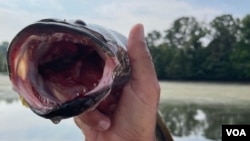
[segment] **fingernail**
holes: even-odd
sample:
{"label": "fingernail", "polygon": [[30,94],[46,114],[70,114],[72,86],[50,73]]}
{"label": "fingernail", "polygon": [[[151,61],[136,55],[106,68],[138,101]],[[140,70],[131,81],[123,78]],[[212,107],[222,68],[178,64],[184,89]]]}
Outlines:
{"label": "fingernail", "polygon": [[99,122],[99,126],[100,130],[104,131],[108,129],[110,126],[110,122],[103,120],[102,120]]}
{"label": "fingernail", "polygon": [[[139,36],[141,37],[139,37],[141,41],[145,42],[146,45],[146,40],[144,34],[144,28],[143,24],[139,24],[139,30],[138,28],[139,32]],[[144,46],[147,52],[150,52],[147,45],[145,46]]]}
{"label": "fingernail", "polygon": [[145,40],[144,33],[144,26],[141,24],[139,24],[139,30],[138,28],[139,32],[139,33],[141,40]]}

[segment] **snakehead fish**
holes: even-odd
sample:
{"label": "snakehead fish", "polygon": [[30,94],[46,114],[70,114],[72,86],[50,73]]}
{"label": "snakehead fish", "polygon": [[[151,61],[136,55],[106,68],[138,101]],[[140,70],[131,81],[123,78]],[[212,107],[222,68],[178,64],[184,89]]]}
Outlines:
{"label": "snakehead fish", "polygon": [[[61,119],[72,117],[96,107],[109,95],[116,95],[130,78],[131,70],[126,48],[127,44],[127,38],[120,34],[112,30],[106,29],[100,26],[91,24],[87,24],[81,20],[71,21],[52,19],[44,19],[26,27],[18,33],[12,41],[9,47],[7,56],[9,75],[13,88],[19,95],[23,104],[28,106],[33,112],[40,116],[51,120],[55,123],[59,123]],[[171,137],[163,122],[159,122],[162,118],[158,118],[156,127],[157,135],[162,137],[159,141],[165,140],[170,141]]]}

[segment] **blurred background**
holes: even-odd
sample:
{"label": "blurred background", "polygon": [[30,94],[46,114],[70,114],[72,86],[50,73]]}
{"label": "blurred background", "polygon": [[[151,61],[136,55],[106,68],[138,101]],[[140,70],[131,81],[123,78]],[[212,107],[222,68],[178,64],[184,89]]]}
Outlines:
{"label": "blurred background", "polygon": [[88,23],[98,24],[115,30],[127,36],[131,27],[138,22],[144,24],[146,38],[155,66],[161,87],[161,94],[160,109],[168,127],[176,141],[212,141],[221,140],[221,124],[250,124],[250,46],[250,1],[246,0],[237,1],[235,0],[212,0],[208,1],[194,0],[139,0],[135,1],[129,0],[123,0],[119,1],[111,0],[96,1],[78,0],[73,0],[69,1],[63,0],[0,0],[0,119],[0,140],[11,141],[41,141],[62,140],[60,141],[73,140],[80,141],[84,138],[71,119],[64,120],[57,125],[34,114],[29,109],[22,107],[16,93],[12,91],[7,72],[6,55],[7,48],[13,37],[24,27],[34,22],[44,18],[73,19],[81,19]]}

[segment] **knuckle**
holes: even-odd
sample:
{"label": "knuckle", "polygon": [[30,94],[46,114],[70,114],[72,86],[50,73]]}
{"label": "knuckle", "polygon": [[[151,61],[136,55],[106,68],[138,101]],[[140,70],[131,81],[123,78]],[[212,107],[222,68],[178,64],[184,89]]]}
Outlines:
{"label": "knuckle", "polygon": [[161,90],[161,88],[158,81],[157,81],[155,85],[154,84],[154,89],[156,94],[160,94]]}
{"label": "knuckle", "polygon": [[156,97],[154,98],[159,99],[161,90],[160,86],[158,82],[155,82],[151,84],[151,91],[150,92],[152,97]]}

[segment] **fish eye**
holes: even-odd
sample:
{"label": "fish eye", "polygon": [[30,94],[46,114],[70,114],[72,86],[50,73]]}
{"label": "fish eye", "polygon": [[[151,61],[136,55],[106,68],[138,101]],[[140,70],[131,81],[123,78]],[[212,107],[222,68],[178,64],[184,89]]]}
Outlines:
{"label": "fish eye", "polygon": [[75,21],[76,24],[84,25],[85,26],[87,24],[83,21],[78,19],[78,20]]}

